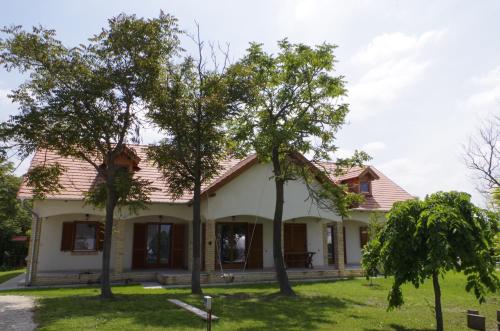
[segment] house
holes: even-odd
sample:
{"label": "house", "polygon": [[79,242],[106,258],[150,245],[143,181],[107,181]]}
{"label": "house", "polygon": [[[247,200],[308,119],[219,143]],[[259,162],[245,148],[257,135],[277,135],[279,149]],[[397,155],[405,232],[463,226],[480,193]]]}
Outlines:
{"label": "house", "polygon": [[[241,160],[226,160],[217,176],[202,189],[202,283],[223,282],[222,273],[232,273],[236,282],[274,280],[272,245],[272,221],[274,213],[275,191],[271,165],[259,162],[255,154]],[[286,183],[283,222],[283,249],[290,279],[307,279],[362,275],[359,266],[362,246],[368,241],[367,226],[372,213],[385,214],[395,202],[413,197],[371,165],[354,169],[339,177],[330,176],[329,180],[338,183],[347,183],[351,189],[365,194],[365,201],[350,212],[349,217],[343,218],[335,212],[319,208],[309,197],[306,185],[299,180]],[[83,161],[62,157],[49,150],[37,151],[30,166],[57,162],[66,168],[59,182],[64,186],[60,191],[34,203],[32,230],[28,261],[27,283],[32,285],[98,282],[102,259],[102,224],[104,211],[85,204],[83,200],[84,195],[98,179],[95,168]],[[186,284],[190,282],[192,247],[192,197],[190,191],[174,201],[159,172],[147,158],[144,146],[129,146],[129,153],[123,156],[123,163],[135,171],[135,176],[150,180],[156,190],[150,194],[151,204],[134,215],[126,208],[116,211],[112,244],[111,268],[113,281],[148,281],[157,280],[165,284]],[[18,194],[20,199],[32,198],[33,192],[24,183]],[[330,174],[335,167],[330,163],[316,165],[308,163],[312,168],[321,166]]]}

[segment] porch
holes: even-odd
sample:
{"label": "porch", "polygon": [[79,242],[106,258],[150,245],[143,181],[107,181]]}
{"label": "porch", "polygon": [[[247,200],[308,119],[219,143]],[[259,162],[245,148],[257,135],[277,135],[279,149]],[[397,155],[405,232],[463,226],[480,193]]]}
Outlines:
{"label": "porch", "polygon": [[[191,271],[185,270],[143,269],[145,270],[125,270],[120,273],[112,273],[111,277],[111,281],[117,283],[158,282],[163,285],[189,285],[191,281]],[[277,280],[274,268],[263,268],[261,269],[237,270],[224,270],[224,272],[231,275],[232,281],[227,278],[223,277],[221,271],[202,271],[201,276],[201,284],[248,283],[273,282]],[[305,268],[289,268],[287,271],[290,281],[318,280],[351,277],[358,277],[363,275],[362,271],[358,265],[347,265],[343,272],[332,266],[321,266],[313,269]],[[37,274],[36,285],[56,285],[85,284],[89,285],[99,283],[100,277],[100,270],[87,270],[85,271],[66,271],[40,272]]]}

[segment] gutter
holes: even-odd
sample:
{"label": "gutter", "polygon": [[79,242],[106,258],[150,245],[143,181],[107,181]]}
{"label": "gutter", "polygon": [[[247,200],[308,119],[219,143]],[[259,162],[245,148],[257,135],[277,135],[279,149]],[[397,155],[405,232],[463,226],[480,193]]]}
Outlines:
{"label": "gutter", "polygon": [[38,222],[40,221],[41,217],[29,207],[25,204],[25,202],[26,198],[23,197],[19,200],[21,200],[21,206],[33,216],[35,217],[35,224],[34,228],[30,229],[32,230],[31,237],[31,259],[28,268],[26,277],[26,281],[25,285],[27,286],[31,286],[33,274],[33,266],[35,258],[35,252],[36,248],[35,245],[37,233],[36,232],[38,228]]}

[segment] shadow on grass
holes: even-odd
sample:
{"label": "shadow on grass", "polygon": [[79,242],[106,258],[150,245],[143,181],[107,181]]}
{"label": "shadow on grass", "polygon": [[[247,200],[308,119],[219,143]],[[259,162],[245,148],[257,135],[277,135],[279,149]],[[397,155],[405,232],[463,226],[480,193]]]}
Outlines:
{"label": "shadow on grass", "polygon": [[[125,330],[151,328],[194,329],[201,329],[205,327],[205,322],[192,314],[168,302],[168,298],[176,298],[201,308],[201,297],[188,294],[176,293],[169,294],[164,293],[126,294],[116,294],[114,300],[104,301],[95,296],[77,296],[45,297],[39,298],[36,320],[43,327],[58,329],[70,329],[76,326],[80,329],[98,328],[107,329],[121,329]],[[287,298],[274,293],[247,293],[241,292],[228,295],[221,293],[214,293],[213,310],[214,314],[220,317],[217,329],[246,330],[264,329],[269,330],[285,330],[289,329],[302,330],[313,330],[326,324],[333,326],[338,323],[331,317],[332,310],[342,310],[355,305],[364,305],[356,301],[326,296],[307,297],[299,296],[292,298]]]}
{"label": "shadow on grass", "polygon": [[[413,328],[409,328],[396,324],[391,324],[388,326],[392,329],[390,330],[399,331],[433,331],[436,329],[424,328],[417,328],[419,329]],[[363,329],[366,331],[378,331],[381,329]]]}

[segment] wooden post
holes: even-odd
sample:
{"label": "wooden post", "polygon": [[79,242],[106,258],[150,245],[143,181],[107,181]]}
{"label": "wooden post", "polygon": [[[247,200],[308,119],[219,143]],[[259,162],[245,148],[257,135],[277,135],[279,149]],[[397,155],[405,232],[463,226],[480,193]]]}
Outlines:
{"label": "wooden post", "polygon": [[486,329],[485,317],[480,315],[478,311],[471,310],[467,310],[467,327],[474,330],[485,331]]}

